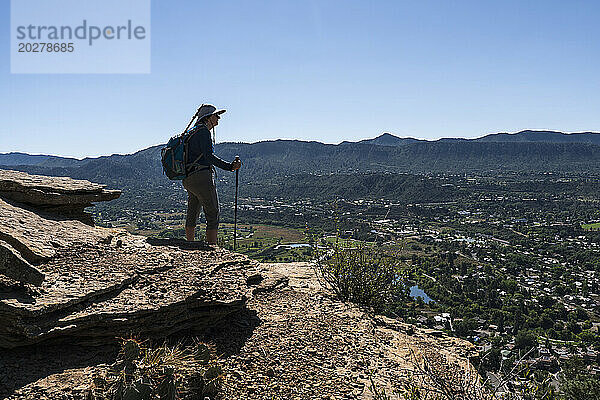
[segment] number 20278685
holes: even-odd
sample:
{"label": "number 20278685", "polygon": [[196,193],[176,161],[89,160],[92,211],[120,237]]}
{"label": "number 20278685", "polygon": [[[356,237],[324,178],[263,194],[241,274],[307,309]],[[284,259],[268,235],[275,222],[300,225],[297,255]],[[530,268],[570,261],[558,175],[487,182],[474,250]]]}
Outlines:
{"label": "number 20278685", "polygon": [[39,53],[44,53],[42,52],[51,53],[61,53],[69,52],[69,53],[74,51],[74,43],[46,43],[42,42],[38,43],[24,43],[20,42],[22,43],[18,43],[18,52]]}

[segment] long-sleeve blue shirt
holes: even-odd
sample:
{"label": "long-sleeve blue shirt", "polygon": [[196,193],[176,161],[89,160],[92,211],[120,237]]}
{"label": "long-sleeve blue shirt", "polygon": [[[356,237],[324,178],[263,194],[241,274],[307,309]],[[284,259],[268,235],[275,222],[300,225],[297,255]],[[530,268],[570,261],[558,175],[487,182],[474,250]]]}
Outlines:
{"label": "long-sleeve blue shirt", "polygon": [[225,161],[213,154],[214,149],[212,143],[210,131],[202,123],[194,127],[190,132],[191,135],[188,141],[188,165],[192,164],[202,153],[202,157],[195,163],[197,164],[207,166],[214,165],[220,168],[228,171],[232,171],[232,164]]}

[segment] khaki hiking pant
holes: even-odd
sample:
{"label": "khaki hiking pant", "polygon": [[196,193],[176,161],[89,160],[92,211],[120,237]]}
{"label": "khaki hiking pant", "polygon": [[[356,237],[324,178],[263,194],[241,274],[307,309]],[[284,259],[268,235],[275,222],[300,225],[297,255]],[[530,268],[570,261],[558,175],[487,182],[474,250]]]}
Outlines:
{"label": "khaki hiking pant", "polygon": [[188,193],[187,214],[185,227],[195,227],[199,216],[201,205],[204,212],[206,220],[206,230],[218,229],[219,221],[219,208],[218,199],[214,177],[213,168],[196,171],[187,177],[182,181],[184,187]]}

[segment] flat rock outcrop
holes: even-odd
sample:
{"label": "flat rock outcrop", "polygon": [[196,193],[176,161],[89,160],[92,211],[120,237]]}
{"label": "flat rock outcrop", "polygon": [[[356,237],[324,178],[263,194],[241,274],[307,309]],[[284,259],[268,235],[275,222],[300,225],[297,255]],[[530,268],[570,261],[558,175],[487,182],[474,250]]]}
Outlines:
{"label": "flat rock outcrop", "polygon": [[98,243],[109,241],[115,233],[107,229],[96,228],[77,220],[65,219],[67,217],[58,217],[52,214],[27,207],[13,201],[9,202],[4,200],[0,196],[0,239],[7,243],[20,252],[24,259],[31,263],[40,263],[48,260],[56,255],[58,250],[80,244],[92,246]]}
{"label": "flat rock outcrop", "polygon": [[0,170],[0,197],[33,206],[38,209],[76,219],[89,224],[93,224],[90,213],[83,212],[85,208],[91,206],[95,202],[112,200],[118,198],[122,192],[115,190],[108,190],[102,185],[83,180],[76,180],[65,177],[52,177],[28,174],[20,171]]}
{"label": "flat rock outcrop", "polygon": [[136,335],[164,337],[183,330],[202,330],[212,326],[226,315],[243,307],[256,285],[247,283],[247,278],[257,274],[257,264],[238,254],[200,244],[190,244],[175,240],[149,241],[144,237],[131,235],[122,230],[94,227],[77,220],[34,207],[31,200],[24,204],[16,201],[16,197],[2,198],[6,192],[30,194],[29,189],[78,196],[95,201],[114,197],[99,185],[67,178],[35,177],[20,172],[2,171],[0,181],[0,348],[10,349],[48,341],[90,344],[105,344],[119,336]]}
{"label": "flat rock outcrop", "polygon": [[255,273],[252,263],[245,258],[220,249],[185,251],[173,247],[158,248],[148,245],[145,239],[126,235],[117,235],[112,243],[65,249],[39,267],[46,277],[42,285],[29,291],[30,295],[25,297],[15,291],[15,295],[3,294],[0,303],[0,347],[9,348],[33,344],[47,339],[73,340],[83,344],[104,344],[119,336],[136,335],[163,337],[185,329],[201,330],[212,326],[226,315],[243,307],[253,288],[246,283],[246,275]]}

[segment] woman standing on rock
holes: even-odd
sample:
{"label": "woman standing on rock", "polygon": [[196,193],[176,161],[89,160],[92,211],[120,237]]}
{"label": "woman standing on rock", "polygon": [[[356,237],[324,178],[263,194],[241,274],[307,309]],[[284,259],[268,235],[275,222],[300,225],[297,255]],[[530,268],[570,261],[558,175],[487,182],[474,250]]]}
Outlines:
{"label": "woman standing on rock", "polygon": [[193,241],[195,236],[195,229],[201,205],[206,219],[206,241],[210,244],[216,244],[219,219],[219,207],[215,181],[214,165],[228,171],[235,171],[241,167],[241,161],[237,159],[230,163],[225,161],[213,154],[213,145],[210,130],[217,126],[220,117],[226,110],[218,110],[215,106],[208,104],[202,104],[197,113],[197,122],[191,131],[188,141],[188,160],[196,160],[188,166],[188,175],[183,181],[183,185],[188,194],[187,214],[185,228],[187,241]]}

